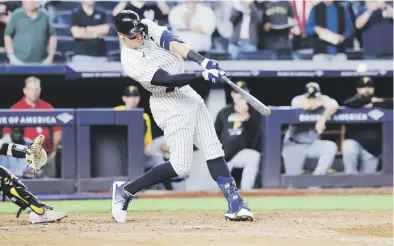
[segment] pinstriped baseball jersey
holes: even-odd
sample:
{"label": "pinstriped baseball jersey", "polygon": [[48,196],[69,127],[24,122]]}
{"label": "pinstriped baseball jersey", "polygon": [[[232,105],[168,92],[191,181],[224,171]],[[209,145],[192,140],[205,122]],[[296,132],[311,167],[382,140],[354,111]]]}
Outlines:
{"label": "pinstriped baseball jersey", "polygon": [[153,94],[164,94],[167,87],[151,85],[150,83],[155,72],[160,68],[166,71],[171,75],[176,74],[184,73],[184,65],[183,58],[177,54],[166,50],[160,47],[160,39],[161,35],[166,28],[158,26],[157,24],[149,20],[145,19],[140,22],[148,25],[148,35],[142,46],[136,49],[131,49],[124,46],[121,53],[121,59],[124,71],[130,77],[137,81],[147,90]]}
{"label": "pinstriped baseball jersey", "polygon": [[166,50],[160,47],[160,39],[163,32],[166,29],[149,20],[143,19],[142,22],[148,25],[148,34],[143,43],[140,47],[133,49],[123,46],[121,54],[121,61],[124,71],[128,76],[137,81],[147,90],[152,93],[150,100],[150,105],[153,117],[157,124],[163,131],[170,154],[170,161],[174,169],[179,176],[187,174],[191,166],[193,158],[193,144],[203,153],[207,161],[213,159],[224,156],[221,143],[219,141],[214,128],[212,118],[207,109],[201,96],[188,85],[178,88],[171,92],[166,92],[167,87],[152,85],[151,81],[156,71],[160,68],[172,75],[177,74],[184,73],[184,63],[183,58],[179,55]]}

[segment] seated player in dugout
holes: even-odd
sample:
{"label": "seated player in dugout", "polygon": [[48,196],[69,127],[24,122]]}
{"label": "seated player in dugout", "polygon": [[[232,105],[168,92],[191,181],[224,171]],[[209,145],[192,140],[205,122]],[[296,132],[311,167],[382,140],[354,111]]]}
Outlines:
{"label": "seated player in dugout", "polygon": [[[249,190],[253,189],[260,164],[261,136],[261,130],[260,126],[262,118],[260,114],[252,107],[249,106],[245,100],[240,94],[233,90],[231,94],[233,102],[219,111],[215,123],[215,129],[221,143],[222,143],[225,156],[230,172],[235,168],[239,168],[243,169],[240,185],[240,190]],[[239,81],[235,84],[246,91],[250,91],[247,85],[244,81]]]}
{"label": "seated player in dugout", "polygon": [[[145,168],[148,170],[154,166],[163,162],[164,162],[163,157],[152,152],[151,148],[152,142],[152,133],[151,122],[150,118],[148,114],[144,112],[143,116],[145,123],[144,147],[145,159]],[[116,110],[132,110],[138,107],[141,98],[140,93],[138,87],[130,85],[132,86],[127,86],[124,90],[122,98],[124,105],[121,105],[114,108]]]}
{"label": "seated player in dugout", "polygon": [[[20,208],[17,214],[17,219],[24,210],[28,213],[30,223],[34,224],[39,223],[46,223],[59,221],[67,216],[67,214],[63,212],[58,212],[53,210],[54,208],[46,204],[41,203],[27,188],[22,182],[7,169],[0,165],[0,190],[3,196],[3,201],[6,197]],[[34,139],[32,144],[28,146],[25,146],[13,143],[5,143],[0,140],[0,155],[7,156],[11,156],[17,158],[24,158],[28,166],[35,170],[40,170],[47,162],[48,156],[42,146],[45,137],[41,135]]]}
{"label": "seated player in dugout", "polygon": [[301,175],[307,157],[312,158],[318,158],[318,162],[316,167],[312,173],[312,175],[323,175],[327,173],[332,166],[338,149],[338,146],[332,141],[320,139],[321,134],[326,130],[326,121],[336,113],[339,107],[338,102],[334,99],[322,94],[318,83],[314,82],[308,82],[305,87],[305,93],[294,97],[290,106],[307,111],[314,111],[321,108],[324,109],[323,113],[314,126],[308,124],[290,125],[286,133],[283,142],[282,154],[284,163],[285,171],[287,175]]}
{"label": "seated player in dugout", "polygon": [[[359,173],[366,174],[372,174],[377,172],[380,157],[382,149],[382,125],[378,123],[376,124],[350,124],[346,125],[345,138],[342,148],[343,152],[343,159],[344,169],[346,174],[355,174]],[[371,77],[362,77],[359,81],[356,90],[357,93],[351,97],[345,100],[344,105],[350,108],[368,108],[373,107],[378,108],[393,109],[393,98],[381,98],[376,96],[375,91],[375,84]]]}

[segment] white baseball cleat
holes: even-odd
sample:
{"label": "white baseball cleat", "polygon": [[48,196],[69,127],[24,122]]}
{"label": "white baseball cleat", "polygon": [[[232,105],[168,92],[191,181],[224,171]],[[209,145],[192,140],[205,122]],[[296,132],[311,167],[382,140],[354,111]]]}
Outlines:
{"label": "white baseball cleat", "polygon": [[53,210],[45,209],[44,210],[44,214],[40,215],[37,214],[31,211],[30,213],[29,211],[29,219],[30,223],[34,224],[43,223],[51,223],[60,221],[62,219],[67,217],[68,216],[67,213],[63,212],[58,212]]}
{"label": "white baseball cleat", "polygon": [[133,197],[133,196],[129,195],[124,189],[124,186],[126,182],[122,181],[117,181],[113,183],[112,192],[112,215],[115,220],[119,223],[125,223],[127,219],[127,209],[129,204]]}
{"label": "white baseball cleat", "polygon": [[234,213],[230,212],[232,211],[227,211],[225,214],[225,218],[227,221],[227,219],[231,221],[253,221],[255,217],[252,211],[246,206],[245,206],[246,204],[243,205],[246,207],[242,207],[238,212]]}

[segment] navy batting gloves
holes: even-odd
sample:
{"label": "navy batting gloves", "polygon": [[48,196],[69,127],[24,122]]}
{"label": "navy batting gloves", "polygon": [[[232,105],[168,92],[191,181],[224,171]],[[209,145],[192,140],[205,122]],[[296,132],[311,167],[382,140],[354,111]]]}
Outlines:
{"label": "navy batting gloves", "polygon": [[219,67],[218,61],[211,59],[209,59],[205,58],[203,62],[202,61],[201,65],[204,70],[209,70],[213,69],[217,70],[221,70],[220,65]]}
{"label": "navy batting gloves", "polygon": [[222,77],[223,76],[225,75],[225,72],[220,70],[215,69],[211,69],[209,70],[204,70],[202,73],[203,78],[207,81],[209,81],[213,83],[223,83],[225,82]]}

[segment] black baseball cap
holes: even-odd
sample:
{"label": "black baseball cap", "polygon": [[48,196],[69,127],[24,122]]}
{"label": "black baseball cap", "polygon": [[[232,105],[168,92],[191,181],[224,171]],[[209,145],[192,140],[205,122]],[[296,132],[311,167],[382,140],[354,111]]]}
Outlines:
{"label": "black baseball cap", "polygon": [[138,87],[134,86],[127,86],[124,90],[123,96],[129,97],[133,96],[138,97],[136,96],[140,96],[140,95]]}
{"label": "black baseball cap", "polygon": [[235,84],[242,89],[247,92],[249,92],[249,88],[246,83],[245,81],[237,81]]}
{"label": "black baseball cap", "polygon": [[319,97],[321,94],[321,92],[319,84],[315,82],[310,82],[305,85],[305,93],[306,97],[310,98],[313,97]]}
{"label": "black baseball cap", "polygon": [[357,88],[370,87],[374,87],[374,80],[373,82],[372,78],[368,77],[362,77],[359,81],[358,86],[357,84]]}

